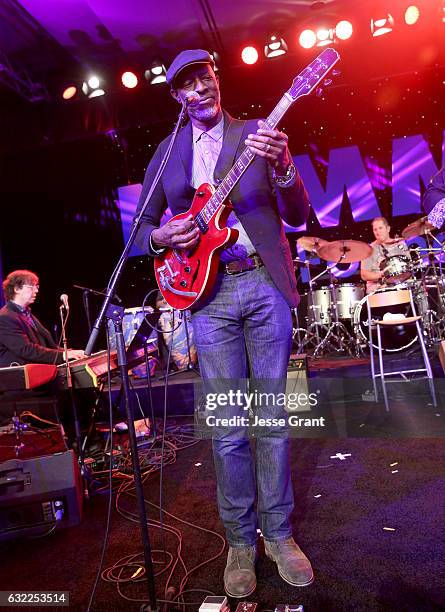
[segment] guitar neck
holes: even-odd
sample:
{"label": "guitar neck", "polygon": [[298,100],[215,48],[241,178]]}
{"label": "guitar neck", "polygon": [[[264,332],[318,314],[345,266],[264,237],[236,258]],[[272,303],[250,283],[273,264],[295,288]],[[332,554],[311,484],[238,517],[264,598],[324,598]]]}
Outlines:
{"label": "guitar neck", "polygon": [[[220,206],[222,206],[230,193],[255,157],[255,155],[247,146],[241,154],[231,169],[208,201],[202,212],[206,221],[210,219]],[[286,92],[265,121],[265,123],[268,129],[274,129],[287,111],[293,102],[292,98]]]}
{"label": "guitar neck", "polygon": [[[307,95],[318,85],[323,77],[329,72],[339,59],[339,55],[335,49],[327,48],[295,78],[291,87],[283,96],[265,121],[267,128],[271,130],[275,128],[289,108],[299,97]],[[202,218],[207,222],[224,203],[230,193],[256,156],[247,146],[233,166],[201,211]]]}

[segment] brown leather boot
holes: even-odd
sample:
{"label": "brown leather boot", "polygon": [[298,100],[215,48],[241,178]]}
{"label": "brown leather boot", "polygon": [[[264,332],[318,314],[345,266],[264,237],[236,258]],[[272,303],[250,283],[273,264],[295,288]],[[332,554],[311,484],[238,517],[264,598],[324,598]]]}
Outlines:
{"label": "brown leather boot", "polygon": [[265,550],[266,556],[276,562],[279,574],[285,582],[293,586],[307,586],[313,582],[314,576],[311,563],[296,543],[292,537],[287,539],[275,541],[264,541]]}
{"label": "brown leather boot", "polygon": [[256,546],[247,546],[243,547],[229,547],[227,562],[224,574],[224,585],[226,593],[230,596],[236,598],[241,598],[246,597],[252,593],[255,589],[257,584],[255,572],[256,550]]}

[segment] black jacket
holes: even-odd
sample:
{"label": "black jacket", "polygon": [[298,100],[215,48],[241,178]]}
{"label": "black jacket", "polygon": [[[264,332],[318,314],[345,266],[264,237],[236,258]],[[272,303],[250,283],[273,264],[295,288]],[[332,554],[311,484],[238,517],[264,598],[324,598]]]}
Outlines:
{"label": "black jacket", "polygon": [[28,363],[52,363],[59,364],[63,362],[63,349],[58,349],[48,330],[33,316],[36,329],[31,325],[18,306],[13,302],[9,301],[0,311],[0,367],[9,367],[12,363],[21,365]]}

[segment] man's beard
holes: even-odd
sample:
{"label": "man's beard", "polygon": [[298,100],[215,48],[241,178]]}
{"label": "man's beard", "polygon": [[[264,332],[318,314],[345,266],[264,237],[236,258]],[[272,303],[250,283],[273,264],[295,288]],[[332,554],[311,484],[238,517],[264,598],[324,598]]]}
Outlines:
{"label": "man's beard", "polygon": [[206,107],[202,108],[196,107],[192,109],[189,109],[189,114],[194,118],[198,120],[203,121],[210,119],[214,119],[218,114],[220,110],[219,104],[215,103],[210,107]]}

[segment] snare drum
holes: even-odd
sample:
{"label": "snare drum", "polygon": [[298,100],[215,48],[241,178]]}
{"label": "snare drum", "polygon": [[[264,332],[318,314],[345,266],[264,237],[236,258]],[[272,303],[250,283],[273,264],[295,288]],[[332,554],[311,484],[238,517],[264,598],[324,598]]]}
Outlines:
{"label": "snare drum", "polygon": [[381,266],[384,272],[384,276],[388,283],[394,283],[392,284],[403,282],[407,280],[413,276],[413,268],[411,260],[407,255],[397,254],[386,257],[381,264]]}
{"label": "snare drum", "polygon": [[[415,326],[405,326],[401,325],[382,329],[382,350],[388,353],[402,351],[410,347],[416,341],[417,337]],[[368,312],[366,300],[366,295],[357,305],[354,312],[354,328],[356,336],[360,343],[369,342],[369,333]],[[382,319],[386,313],[407,314],[407,309],[412,310],[407,304],[396,304],[389,306],[377,307],[372,309],[372,319]],[[412,290],[406,285],[400,285],[396,288],[383,288],[374,293],[382,293],[390,291],[397,291],[403,289]],[[373,326],[372,331],[372,343],[374,348],[378,349],[376,334],[376,330]]]}

